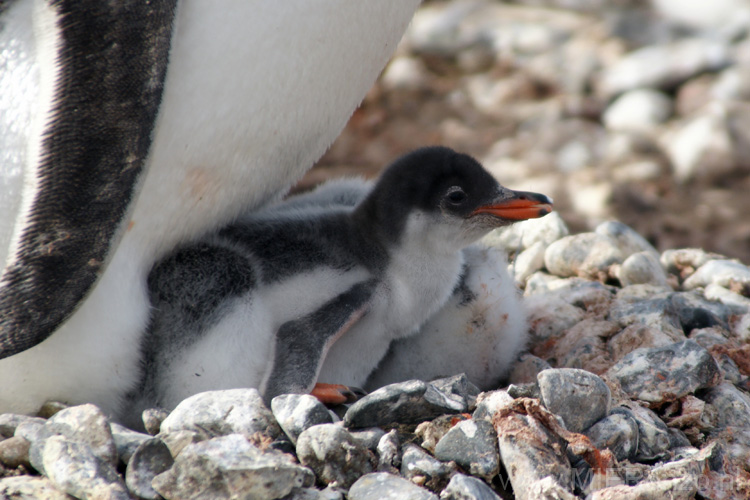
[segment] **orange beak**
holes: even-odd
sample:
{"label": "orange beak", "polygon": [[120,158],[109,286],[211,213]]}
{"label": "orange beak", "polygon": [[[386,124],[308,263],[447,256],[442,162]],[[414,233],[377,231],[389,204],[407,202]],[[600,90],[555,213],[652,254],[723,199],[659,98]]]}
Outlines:
{"label": "orange beak", "polygon": [[487,213],[503,219],[516,221],[542,217],[550,213],[553,205],[552,199],[542,194],[529,192],[511,191],[513,196],[487,205],[481,206],[472,212],[471,216],[479,214]]}

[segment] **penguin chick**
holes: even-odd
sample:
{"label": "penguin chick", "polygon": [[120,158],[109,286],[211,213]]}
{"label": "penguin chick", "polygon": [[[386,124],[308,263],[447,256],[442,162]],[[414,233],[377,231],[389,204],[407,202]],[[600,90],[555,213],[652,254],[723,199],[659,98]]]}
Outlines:
{"label": "penguin chick", "polygon": [[257,386],[268,400],[282,392],[308,393],[318,380],[361,386],[385,354],[391,341],[411,334],[449,299],[461,276],[464,264],[461,250],[495,228],[551,212],[551,199],[541,194],[512,191],[503,187],[473,158],[442,147],[430,147],[407,154],[388,167],[366,197],[354,207],[341,206],[305,211],[284,204],[247,216],[211,236],[176,251],[157,264],[148,277],[149,295],[153,310],[149,329],[143,337],[143,376],[129,409],[136,411],[148,406],[172,407],[186,397],[205,390]]}
{"label": "penguin chick", "polygon": [[365,389],[373,390],[388,384],[412,379],[429,380],[463,373],[482,390],[496,389],[518,354],[525,346],[528,336],[526,317],[520,294],[507,270],[507,258],[501,250],[476,244],[464,249],[465,268],[460,281],[447,303],[422,326],[416,334],[393,342],[381,363],[368,379]]}

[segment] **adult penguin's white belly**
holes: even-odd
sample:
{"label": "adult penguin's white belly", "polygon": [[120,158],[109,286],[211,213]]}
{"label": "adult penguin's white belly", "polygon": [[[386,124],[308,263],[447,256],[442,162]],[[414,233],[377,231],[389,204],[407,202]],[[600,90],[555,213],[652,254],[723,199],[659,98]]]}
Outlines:
{"label": "adult penguin's white belly", "polygon": [[[419,2],[415,0],[353,2],[346,0],[225,1],[221,6],[199,0],[180,0],[176,6],[164,88],[143,173],[134,187],[134,198],[123,215],[107,222],[115,226],[105,272],[75,312],[42,343],[0,361],[0,411],[33,412],[47,399],[97,403],[107,411],[115,410],[124,392],[134,384],[138,373],[139,333],[144,330],[148,309],[144,279],[153,261],[179,242],[190,239],[280,195],[318,159],[342,128],[390,56]],[[49,67],[56,45],[55,37],[37,38],[36,52],[42,74],[37,94],[44,98],[52,94]],[[37,194],[42,188],[27,179],[13,239],[19,239]],[[34,163],[34,147],[51,116],[43,98],[35,125],[29,128],[30,162]],[[54,8],[40,8],[41,28],[55,24]],[[1,241],[2,248],[8,248],[7,263],[12,263],[21,245]]]}

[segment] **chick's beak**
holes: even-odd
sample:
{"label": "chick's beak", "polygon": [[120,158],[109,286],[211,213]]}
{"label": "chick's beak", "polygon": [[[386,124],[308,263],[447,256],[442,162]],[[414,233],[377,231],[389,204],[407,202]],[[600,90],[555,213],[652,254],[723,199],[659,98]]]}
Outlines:
{"label": "chick's beak", "polygon": [[512,196],[504,196],[503,199],[481,206],[472,212],[471,216],[485,213],[490,214],[503,219],[516,221],[542,217],[551,212],[553,203],[552,199],[545,195],[537,193],[505,190],[506,195],[509,192]]}

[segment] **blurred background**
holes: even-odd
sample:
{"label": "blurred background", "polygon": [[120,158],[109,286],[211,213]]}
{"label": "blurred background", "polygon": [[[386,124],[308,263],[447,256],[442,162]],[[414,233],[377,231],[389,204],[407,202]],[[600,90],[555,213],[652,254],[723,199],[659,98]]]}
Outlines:
{"label": "blurred background", "polygon": [[616,219],[630,225],[660,249],[698,247],[750,263],[750,99],[750,0],[525,0],[502,2],[495,0],[427,1],[419,10],[393,58],[338,140],[295,190],[305,190],[328,178],[343,175],[373,176],[398,155],[423,145],[442,144],[476,156],[507,187],[546,193],[555,199],[556,207],[573,232],[590,229],[603,220]]}

